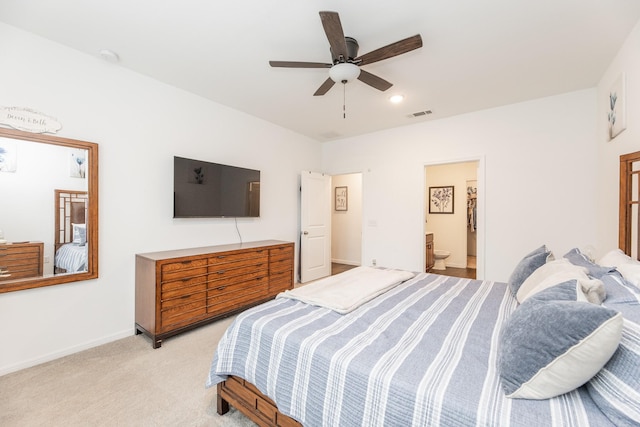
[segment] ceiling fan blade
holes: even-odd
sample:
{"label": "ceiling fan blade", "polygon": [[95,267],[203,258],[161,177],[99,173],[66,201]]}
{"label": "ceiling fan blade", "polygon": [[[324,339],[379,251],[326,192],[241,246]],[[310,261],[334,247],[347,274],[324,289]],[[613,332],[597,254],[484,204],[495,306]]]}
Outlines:
{"label": "ceiling fan blade", "polygon": [[319,96],[323,95],[327,93],[329,89],[331,89],[335,83],[331,78],[328,78],[317,90],[314,94],[314,96]]}
{"label": "ceiling fan blade", "polygon": [[366,71],[361,69],[358,78],[361,81],[381,91],[385,91],[394,85],[393,84],[381,78]]}
{"label": "ceiling fan blade", "polygon": [[288,61],[269,61],[270,67],[277,67],[300,68],[331,68],[333,64],[323,63],[310,62]]}
{"label": "ceiling fan blade", "polygon": [[356,61],[360,60],[359,65],[364,65],[369,64],[396,56],[397,56],[422,47],[422,40],[420,35],[418,34],[380,48],[356,58]]}
{"label": "ceiling fan blade", "polygon": [[331,48],[334,58],[339,58],[341,55],[344,59],[348,59],[348,52],[344,34],[340,19],[337,12],[325,11],[321,11],[319,12],[323,27]]}

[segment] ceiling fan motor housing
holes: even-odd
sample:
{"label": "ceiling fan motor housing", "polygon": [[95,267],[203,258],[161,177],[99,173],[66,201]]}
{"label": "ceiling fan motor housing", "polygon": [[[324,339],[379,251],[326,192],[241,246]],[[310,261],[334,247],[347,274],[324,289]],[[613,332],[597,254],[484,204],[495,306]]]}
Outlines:
{"label": "ceiling fan motor housing", "polygon": [[347,58],[344,58],[344,61],[341,61],[333,52],[331,48],[330,49],[331,56],[334,64],[345,61],[349,62],[354,60],[357,56],[359,47],[357,40],[351,37],[345,36],[345,39],[347,51]]}

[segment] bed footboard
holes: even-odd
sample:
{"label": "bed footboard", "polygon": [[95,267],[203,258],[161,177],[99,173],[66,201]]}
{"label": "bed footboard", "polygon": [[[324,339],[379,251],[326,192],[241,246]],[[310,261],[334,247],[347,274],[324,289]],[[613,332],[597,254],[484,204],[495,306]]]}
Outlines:
{"label": "bed footboard", "polygon": [[272,400],[265,396],[253,385],[240,377],[230,376],[227,380],[217,385],[217,410],[218,414],[223,415],[229,411],[229,405],[232,405],[254,422],[260,426],[269,427],[275,427],[279,426],[288,427],[301,427],[302,425],[291,418],[280,413]]}

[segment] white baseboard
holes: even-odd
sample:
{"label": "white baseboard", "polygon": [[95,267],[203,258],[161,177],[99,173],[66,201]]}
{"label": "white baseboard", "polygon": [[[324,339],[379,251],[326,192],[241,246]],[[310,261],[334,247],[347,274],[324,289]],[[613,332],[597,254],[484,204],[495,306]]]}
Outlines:
{"label": "white baseboard", "polygon": [[14,364],[2,367],[0,367],[0,376],[38,365],[47,362],[72,354],[124,338],[131,336],[136,333],[134,329],[126,329],[128,330],[107,336],[78,345],[70,347],[41,356]]}
{"label": "white baseboard", "polygon": [[334,263],[344,264],[349,265],[360,266],[360,262],[356,261],[347,260],[337,259],[332,259],[331,262]]}

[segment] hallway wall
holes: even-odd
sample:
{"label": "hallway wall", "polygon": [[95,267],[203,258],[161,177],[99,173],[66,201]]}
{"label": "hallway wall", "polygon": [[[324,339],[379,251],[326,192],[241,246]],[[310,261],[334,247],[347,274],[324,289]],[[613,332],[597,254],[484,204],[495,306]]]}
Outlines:
{"label": "hallway wall", "polygon": [[[362,255],[362,174],[358,173],[348,174],[332,176],[332,243],[331,254],[332,262],[354,265],[361,265]],[[347,187],[348,202],[346,211],[335,211],[335,187]]]}

